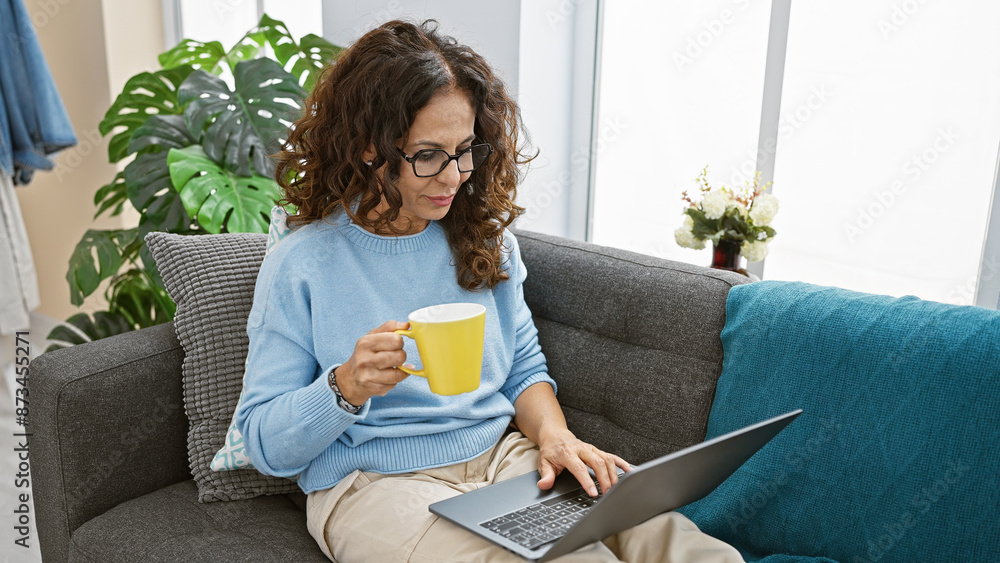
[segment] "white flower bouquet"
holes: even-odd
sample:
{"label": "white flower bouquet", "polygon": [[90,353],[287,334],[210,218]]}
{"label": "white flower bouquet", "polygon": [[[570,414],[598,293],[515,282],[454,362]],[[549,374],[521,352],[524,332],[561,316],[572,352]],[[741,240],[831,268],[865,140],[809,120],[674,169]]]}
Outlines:
{"label": "white flower bouquet", "polygon": [[778,210],[778,200],[773,195],[762,193],[770,184],[760,186],[760,172],[755,173],[754,180],[738,191],[725,187],[711,188],[707,180],[707,165],[697,179],[701,196],[700,201],[693,201],[685,190],[682,199],[690,205],[684,210],[683,225],[674,232],[676,242],[684,248],[703,249],[707,239],[717,246],[721,240],[740,244],[740,253],[751,262],[762,260],[767,255],[769,242],[777,233],[770,225]]}

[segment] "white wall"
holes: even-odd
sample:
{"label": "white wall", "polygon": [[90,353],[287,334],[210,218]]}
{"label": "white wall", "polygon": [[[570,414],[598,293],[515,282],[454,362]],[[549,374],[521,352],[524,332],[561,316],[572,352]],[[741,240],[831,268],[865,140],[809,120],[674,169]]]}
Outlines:
{"label": "white wall", "polygon": [[[430,18],[440,21],[442,31],[469,45],[489,60],[517,99],[534,148],[540,150],[540,156],[529,168],[518,193],[518,203],[527,208],[527,213],[517,222],[517,227],[566,237],[570,234],[569,213],[572,188],[570,178],[572,146],[573,47],[577,5],[594,1],[571,2],[566,0],[505,0],[488,3],[452,0],[399,1],[395,0],[323,0],[323,36],[337,45],[347,46],[371,28],[391,19],[410,19],[420,21]],[[590,122],[580,124],[589,130]],[[576,148],[586,152],[586,145]]]}
{"label": "white wall", "polygon": [[[97,126],[128,78],[144,70],[160,68],[155,57],[163,48],[163,25],[158,5],[117,0],[97,0],[85,2],[54,2],[43,0],[25,0],[25,4],[50,70],[78,139],[78,145],[58,154],[54,171],[37,173],[29,186],[16,190],[33,252],[41,301],[38,314],[61,321],[78,312],[78,308],[72,305],[66,275],[69,259],[77,243],[87,229],[118,229],[133,227],[139,218],[135,212],[127,212],[117,217],[103,216],[95,222],[93,196],[100,187],[113,179],[118,169],[107,161],[107,138],[100,136]],[[83,311],[91,312],[106,308],[102,287],[84,302]]]}

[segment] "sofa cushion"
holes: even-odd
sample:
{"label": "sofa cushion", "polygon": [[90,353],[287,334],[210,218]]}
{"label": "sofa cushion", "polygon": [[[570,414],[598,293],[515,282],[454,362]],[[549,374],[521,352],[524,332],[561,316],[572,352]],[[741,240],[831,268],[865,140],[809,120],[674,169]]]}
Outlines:
{"label": "sofa cushion", "polygon": [[73,533],[69,560],[99,563],[204,561],[241,563],[289,561],[330,563],[307,530],[305,512],[301,507],[302,493],[296,493],[298,503],[288,495],[279,495],[222,503],[199,503],[197,486],[193,480],[187,480],[124,503],[84,524]]}
{"label": "sofa cushion", "polygon": [[246,328],[257,275],[265,250],[266,234],[181,235],[155,232],[147,235],[145,240],[155,259],[166,289],[177,305],[174,327],[185,354],[182,369],[185,410],[189,419],[188,450],[192,474],[199,488],[199,499],[203,502],[249,498],[259,495],[286,493],[299,490],[293,481],[264,475],[253,469],[218,472],[211,470],[211,464],[216,454],[225,443],[227,431],[240,394],[248,348]]}
{"label": "sofa cushion", "polygon": [[725,359],[709,421],[708,436],[715,436],[795,408],[805,409],[802,415],[707,498],[682,510],[706,532],[739,548],[750,561],[774,552],[829,557],[842,562],[986,561],[1000,553],[1000,493],[995,470],[1000,461],[1000,330],[1000,312],[975,307],[946,305],[910,297],[893,298],[792,282],[762,282],[735,288],[729,294],[726,325],[722,335]]}

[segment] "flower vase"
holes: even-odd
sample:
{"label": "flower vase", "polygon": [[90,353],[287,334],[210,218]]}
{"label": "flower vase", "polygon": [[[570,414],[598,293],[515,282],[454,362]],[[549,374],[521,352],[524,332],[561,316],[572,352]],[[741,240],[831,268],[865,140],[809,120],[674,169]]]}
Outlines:
{"label": "flower vase", "polygon": [[725,270],[733,271],[744,275],[748,275],[746,270],[741,267],[741,242],[723,239],[714,244],[711,268]]}

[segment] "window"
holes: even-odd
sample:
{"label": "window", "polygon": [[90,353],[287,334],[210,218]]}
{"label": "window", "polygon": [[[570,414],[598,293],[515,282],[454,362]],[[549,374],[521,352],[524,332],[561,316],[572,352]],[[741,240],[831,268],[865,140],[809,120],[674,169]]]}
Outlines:
{"label": "window", "polygon": [[322,8],[320,0],[297,0],[293,2],[274,0],[214,0],[210,3],[199,0],[173,0],[177,6],[179,27],[176,39],[186,38],[202,41],[220,41],[224,48],[229,48],[257,23],[263,13],[286,24],[294,37],[298,38],[310,33],[322,36]]}
{"label": "window", "polygon": [[696,251],[679,248],[674,241],[673,232],[681,223],[682,192],[695,189],[694,180],[706,164],[715,182],[740,183],[753,176],[762,98],[770,1],[648,2],[634,0],[604,4],[603,41],[596,140],[592,154],[596,159],[593,195],[592,241],[598,243],[707,266],[711,261],[710,250]]}
{"label": "window", "polygon": [[914,294],[927,299],[971,305],[986,231],[1000,136],[1000,42],[991,25],[1000,18],[1000,5],[966,0],[939,4],[892,0],[852,0],[835,3],[809,3],[793,7],[789,28],[782,114],[796,120],[797,127],[778,139],[774,194],[781,199],[781,234],[774,240],[765,271],[770,278],[795,279],[893,295]]}
{"label": "window", "polygon": [[[1000,5],[967,0],[933,4],[918,0],[847,0],[834,3],[795,3],[790,15],[774,175],[774,193],[782,204],[774,225],[779,232],[763,268],[766,279],[792,279],[892,295],[912,294],[937,301],[971,304],[978,284],[989,275],[984,249],[1000,141],[1000,39],[991,29],[1000,16]],[[673,242],[672,231],[681,223],[679,192],[694,189],[693,177],[709,163],[711,184],[737,185],[754,172],[768,25],[769,2],[727,0],[680,7],[648,2],[609,3],[604,7],[600,128],[615,126],[622,132],[597,153],[593,241],[703,265],[710,263],[709,251],[682,250]]]}

